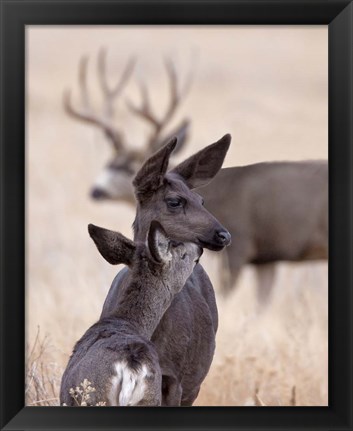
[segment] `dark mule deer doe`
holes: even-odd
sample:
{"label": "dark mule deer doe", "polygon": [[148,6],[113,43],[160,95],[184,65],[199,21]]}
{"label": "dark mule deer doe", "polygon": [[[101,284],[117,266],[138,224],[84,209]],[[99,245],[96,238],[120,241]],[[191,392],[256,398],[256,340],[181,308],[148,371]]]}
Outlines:
{"label": "dark mule deer doe", "polygon": [[161,372],[158,355],[150,339],[165,312],[175,296],[183,287],[202,253],[202,249],[194,243],[176,243],[168,238],[162,226],[157,221],[152,221],[148,234],[147,246],[144,242],[135,243],[116,232],[90,225],[89,232],[102,256],[111,264],[127,264],[130,269],[125,278],[113,313],[91,326],[76,344],[62,379],[60,401],[68,406],[74,406],[78,403],[70,394],[70,389],[75,388],[87,378],[95,389],[90,395],[87,405],[96,405],[100,403],[111,406],[147,405],[152,406],[161,405]]}
{"label": "dark mule deer doe", "polygon": [[[230,233],[204,208],[202,198],[191,190],[211,180],[220,169],[230,144],[230,135],[225,135],[222,139],[198,152],[167,173],[169,157],[177,144],[175,138],[147,160],[137,174],[133,182],[138,203],[134,227],[134,241],[145,241],[149,225],[152,220],[158,220],[163,226],[168,236],[179,241],[189,241],[197,244],[203,248],[218,251],[230,243]],[[215,346],[215,336],[218,325],[217,310],[213,287],[202,266],[198,264],[182,290],[174,299],[158,325],[152,337],[152,341],[156,347],[160,361],[163,377],[162,390],[162,405],[192,405],[198,394],[201,384],[208,372],[213,358]],[[105,318],[114,313],[122,295],[125,281],[129,274],[129,269],[123,269],[114,280],[103,307],[101,318]]]}

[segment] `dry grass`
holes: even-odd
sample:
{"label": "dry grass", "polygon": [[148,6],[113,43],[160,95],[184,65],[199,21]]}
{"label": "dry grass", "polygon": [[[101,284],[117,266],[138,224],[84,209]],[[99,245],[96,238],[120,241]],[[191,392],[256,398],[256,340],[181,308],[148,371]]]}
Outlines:
{"label": "dry grass", "polygon": [[[55,406],[59,405],[60,382],[64,369],[55,362],[55,354],[48,335],[42,337],[40,333],[40,328],[38,327],[36,336],[32,346],[27,345],[26,352],[25,394],[25,401],[27,406]],[[69,393],[75,402],[75,405],[84,407],[85,406],[91,405],[91,393],[97,391],[88,380],[84,379],[79,386],[70,389]],[[94,406],[105,406],[107,403],[99,401]]]}
{"label": "dry grass", "polygon": [[[85,378],[79,385],[74,388],[70,388],[69,392],[71,396],[75,402],[75,406],[83,407],[92,406],[91,394],[96,392],[96,388],[92,386],[92,383]],[[99,406],[101,407],[106,406],[106,402],[100,401],[92,405],[95,406]],[[62,406],[67,406],[64,402]]]}
{"label": "dry grass", "polygon": [[26,354],[25,396],[26,405],[31,406],[54,406],[59,404],[59,389],[61,376],[63,371],[54,360],[54,355],[52,355],[52,348],[48,336],[41,337],[39,326],[35,339],[31,347],[27,344]]}
{"label": "dry grass", "polygon": [[[192,135],[189,145],[178,158],[183,158],[229,131],[233,136],[233,144],[226,161],[226,166],[269,160],[319,158],[327,158],[327,28],[236,28],[165,30],[162,36],[154,29],[65,29],[59,28],[31,28],[28,33],[27,188],[27,283],[26,288],[27,338],[28,342],[26,400],[28,405],[56,405],[60,378],[74,343],[90,325],[97,320],[112,279],[119,268],[110,267],[98,254],[87,233],[88,222],[116,229],[129,236],[135,209],[123,204],[106,203],[97,205],[88,198],[88,190],[94,178],[109,157],[110,150],[98,132],[68,119],[63,112],[61,102],[62,88],[75,82],[78,55],[96,51],[101,44],[110,47],[111,70],[121,70],[128,56],[134,52],[140,60],[136,75],[144,74],[154,89],[153,96],[157,106],[164,104],[166,83],[162,75],[161,54],[172,51],[185,71],[191,45],[199,51],[198,71],[190,95],[181,109],[178,119],[185,115],[192,116]],[[256,277],[252,268],[246,268],[235,291],[226,299],[218,295],[220,274],[219,254],[206,253],[201,259],[215,286],[219,308],[220,324],[214,361],[197,400],[196,405],[328,405],[327,349],[327,264],[321,263],[297,265],[280,264],[272,300],[266,310],[259,310],[255,298]],[[121,109],[117,113],[130,140],[138,146],[147,129]],[[128,92],[134,98],[136,88],[132,85]]]}
{"label": "dry grass", "polygon": [[327,291],[325,287],[326,268],[323,263],[304,268],[282,264],[279,269],[273,299],[268,308],[260,311],[256,304],[254,284],[255,278],[250,268],[243,275],[239,291],[226,300],[219,299],[220,328],[217,340],[217,352],[213,365],[197,401],[197,405],[248,405],[255,400],[254,394],[267,405],[293,405],[293,387],[295,387],[295,405],[327,405]]}

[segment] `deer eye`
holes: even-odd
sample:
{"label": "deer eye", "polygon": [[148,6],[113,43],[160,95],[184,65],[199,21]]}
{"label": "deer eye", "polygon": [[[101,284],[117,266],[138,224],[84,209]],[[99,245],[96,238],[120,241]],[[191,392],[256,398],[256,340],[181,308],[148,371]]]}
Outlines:
{"label": "deer eye", "polygon": [[183,206],[183,200],[180,198],[170,198],[166,199],[167,206],[170,208],[178,208]]}

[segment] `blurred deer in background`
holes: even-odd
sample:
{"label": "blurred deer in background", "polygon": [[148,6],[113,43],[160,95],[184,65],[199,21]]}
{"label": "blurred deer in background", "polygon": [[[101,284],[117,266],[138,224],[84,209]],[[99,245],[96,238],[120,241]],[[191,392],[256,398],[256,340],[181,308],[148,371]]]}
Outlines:
{"label": "blurred deer in background", "polygon": [[136,150],[127,144],[122,130],[114,125],[114,103],[119,99],[131,76],[135,65],[135,60],[131,58],[115,87],[110,87],[107,80],[106,51],[101,49],[98,56],[98,75],[100,86],[104,101],[104,105],[101,114],[96,113],[91,104],[87,84],[87,77],[88,57],[82,57],[79,66],[79,85],[81,96],[81,107],[77,108],[72,105],[70,91],[64,92],[64,106],[67,113],[76,119],[96,127],[102,131],[113,149],[113,155],[96,180],[91,191],[92,199],[111,199],[119,201],[125,201],[135,205],[135,201],[132,183],[135,174],[145,159],[162,147],[175,135],[178,139],[178,144],[173,154],[179,152],[186,140],[189,122],[187,118],[170,133],[166,135],[165,130],[183,99],[189,91],[192,79],[192,68],[182,88],[179,84],[175,67],[172,61],[168,59],[164,60],[169,82],[170,100],[164,115],[158,118],[153,113],[147,88],[144,83],[140,83],[140,89],[143,102],[139,108],[128,101],[127,106],[132,113],[147,122],[151,127],[152,131],[142,150]]}
{"label": "blurred deer in background", "polygon": [[243,266],[249,263],[254,264],[257,271],[258,281],[258,299],[262,304],[268,300],[274,281],[276,262],[285,261],[297,262],[328,259],[328,162],[318,161],[286,162],[267,162],[238,167],[223,168],[210,184],[196,190],[204,198],[205,206],[230,232],[233,238],[232,244],[225,250],[225,257],[229,270],[225,275],[227,279],[223,285],[224,292],[230,289],[234,284]]}
{"label": "blurred deer in background", "polygon": [[[231,232],[233,243],[223,253],[222,286],[224,292],[228,292],[234,285],[243,266],[250,263],[255,265],[258,278],[258,298],[261,303],[268,301],[274,282],[275,262],[290,261],[326,260],[328,256],[328,166],[327,161],[304,161],[302,162],[269,162],[221,169],[213,181],[196,191],[204,198],[205,207]],[[141,87],[143,102],[141,107],[136,107],[129,103],[127,108],[154,127],[144,152],[129,151],[120,139],[118,146],[114,142],[114,136],[121,136],[121,132],[112,129],[106,130],[105,122],[89,121],[101,128],[115,149],[115,154],[93,186],[91,196],[95,199],[104,199],[136,203],[133,192],[132,180],[143,160],[163,145],[173,135],[178,137],[177,152],[186,141],[189,125],[188,120],[184,120],[178,128],[165,139],[160,139],[160,134],[173,115],[182,98],[190,87],[190,77],[182,91],[178,91],[175,68],[171,62],[166,62],[170,85],[171,99],[166,114],[159,121],[152,112],[150,101],[146,87]],[[83,100],[87,99],[86,76],[86,63],[82,62],[80,68],[80,85]],[[72,109],[68,95],[65,99],[65,107],[68,113],[78,119],[86,121],[88,116]],[[103,50],[99,58],[100,81],[105,83],[105,55]],[[131,61],[122,76],[120,83],[125,84],[132,70]],[[102,89],[108,85],[101,85]],[[123,87],[119,83],[117,88]]]}

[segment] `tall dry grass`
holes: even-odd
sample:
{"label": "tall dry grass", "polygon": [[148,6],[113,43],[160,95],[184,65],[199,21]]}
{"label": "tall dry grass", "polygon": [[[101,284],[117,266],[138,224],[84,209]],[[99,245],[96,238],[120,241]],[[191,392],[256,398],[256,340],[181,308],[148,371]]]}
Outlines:
{"label": "tall dry grass", "polygon": [[54,406],[59,404],[59,389],[62,370],[56,361],[55,356],[51,355],[52,347],[48,335],[41,336],[39,326],[36,335],[32,345],[27,344],[26,349],[25,387],[25,401],[27,406]]}
{"label": "tall dry grass", "polygon": [[[95,176],[109,158],[110,150],[100,133],[66,118],[60,100],[64,86],[75,84],[78,57],[82,53],[96,53],[99,46],[109,46],[112,81],[114,77],[113,70],[121,70],[131,52],[140,59],[136,75],[145,77],[153,89],[153,101],[160,108],[166,100],[166,83],[161,61],[162,53],[172,53],[182,71],[187,70],[189,54],[197,50],[199,59],[194,85],[175,122],[187,114],[192,120],[191,139],[179,160],[228,132],[233,134],[233,143],[224,165],[229,166],[268,160],[327,158],[327,28],[269,27],[150,29],[134,28],[30,28],[27,32],[27,135],[26,145],[27,201],[26,287],[27,369],[26,401],[28,405],[57,405],[60,378],[74,343],[98,318],[111,281],[119,268],[110,267],[98,254],[87,233],[88,222],[118,230],[131,237],[134,208],[124,204],[109,203],[96,204],[89,199],[88,190]],[[227,299],[219,296],[220,255],[207,253],[201,259],[216,289],[220,321],[215,358],[195,405],[328,405],[327,349],[327,263],[279,264],[271,304],[265,309],[259,309],[255,296],[256,278],[253,268],[246,267],[235,289]],[[126,113],[122,103],[116,114],[133,146],[139,147],[148,129]],[[132,84],[127,91],[131,98],[136,98],[136,87]],[[94,68],[89,75],[94,81]],[[96,91],[93,99],[99,100]]]}

